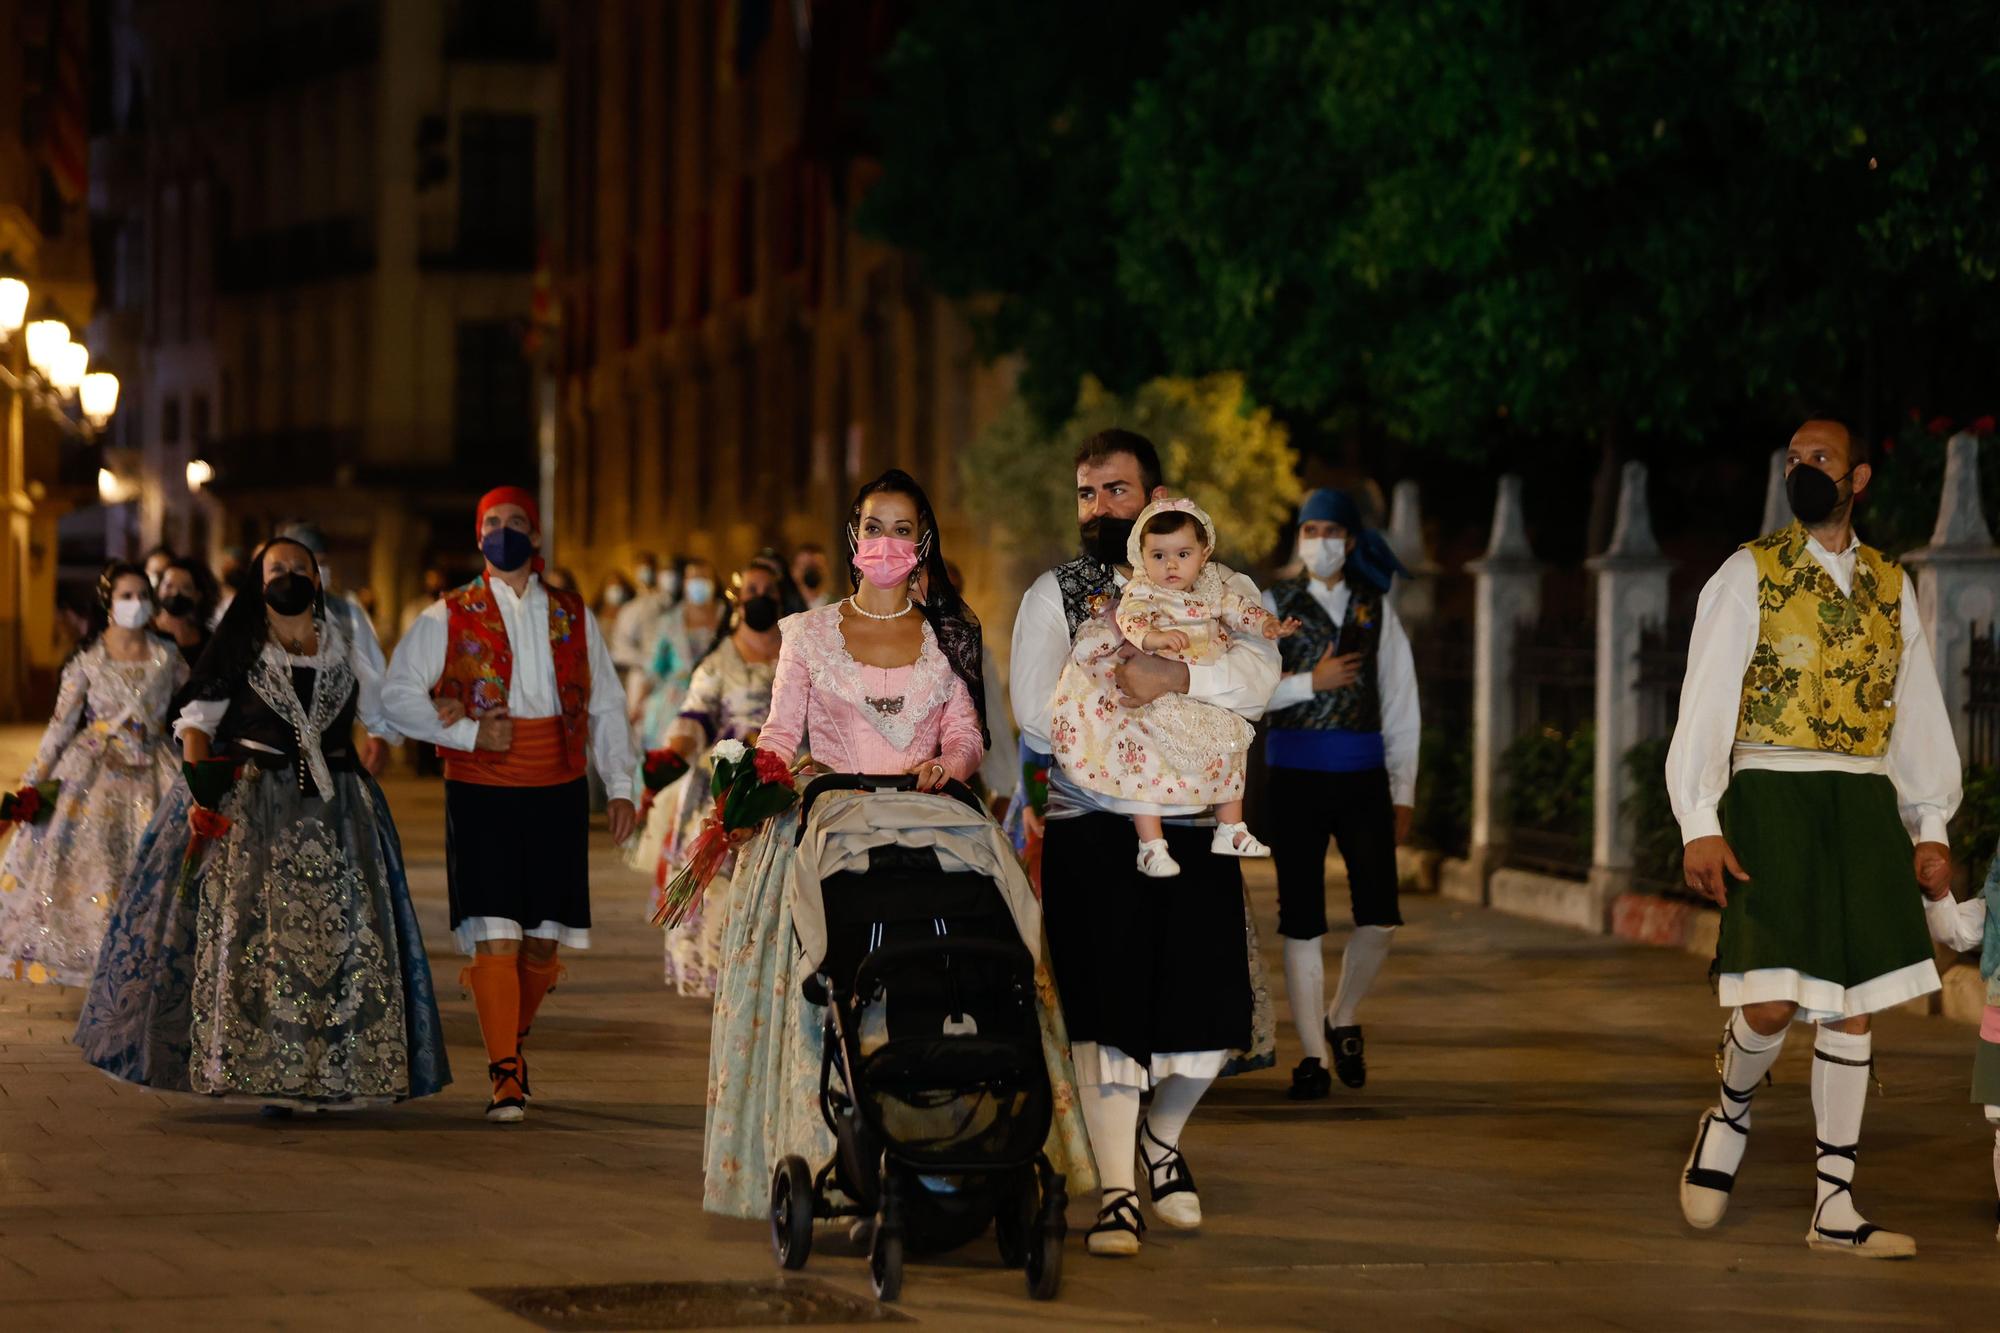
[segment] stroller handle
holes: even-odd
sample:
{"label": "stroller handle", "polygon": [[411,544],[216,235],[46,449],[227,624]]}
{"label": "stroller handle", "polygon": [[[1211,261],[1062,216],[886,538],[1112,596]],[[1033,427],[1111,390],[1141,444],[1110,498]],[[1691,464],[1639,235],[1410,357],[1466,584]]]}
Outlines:
{"label": "stroller handle", "polygon": [[[842,791],[877,792],[888,791],[916,791],[918,779],[912,774],[872,775],[829,773],[814,779],[808,786],[803,796],[800,811],[798,839],[802,839],[814,803],[821,794]],[[956,779],[950,779],[936,794],[950,797],[983,814],[986,809],[969,787]]]}

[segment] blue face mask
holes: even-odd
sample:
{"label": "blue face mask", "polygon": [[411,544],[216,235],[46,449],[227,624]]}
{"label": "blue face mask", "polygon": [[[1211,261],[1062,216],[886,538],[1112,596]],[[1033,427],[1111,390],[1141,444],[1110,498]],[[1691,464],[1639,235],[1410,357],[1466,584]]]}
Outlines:
{"label": "blue face mask", "polygon": [[511,573],[526,564],[534,555],[533,541],[529,535],[508,526],[484,535],[480,545],[483,556],[494,568],[504,573]]}

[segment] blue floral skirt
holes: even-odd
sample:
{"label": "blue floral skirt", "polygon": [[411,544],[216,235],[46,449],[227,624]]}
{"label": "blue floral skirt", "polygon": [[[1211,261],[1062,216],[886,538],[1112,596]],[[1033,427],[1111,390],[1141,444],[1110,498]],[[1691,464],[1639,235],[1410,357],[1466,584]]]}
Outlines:
{"label": "blue floral skirt", "polygon": [[332,800],[300,793],[291,770],[250,767],[220,805],[231,829],[204,850],[189,891],[178,889],[192,802],[185,780],[178,782],[154,815],[112,914],[74,1039],[90,1063],[118,1078],[166,1091],[330,1107],[430,1096],[451,1081],[429,965],[410,897],[396,828],[379,787],[363,772],[335,772]]}

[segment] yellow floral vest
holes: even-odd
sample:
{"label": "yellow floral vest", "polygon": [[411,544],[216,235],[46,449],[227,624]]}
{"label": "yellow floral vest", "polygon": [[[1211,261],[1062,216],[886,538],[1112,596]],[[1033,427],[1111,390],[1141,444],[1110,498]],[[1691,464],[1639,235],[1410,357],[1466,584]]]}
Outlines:
{"label": "yellow floral vest", "polygon": [[1759,640],[1744,678],[1737,741],[1873,757],[1885,753],[1895,718],[1894,697],[1903,644],[1900,619],[1903,573],[1899,566],[1869,546],[1858,546],[1851,596],[1843,596],[1834,580],[1807,550],[1807,532],[1797,523],[1749,544],[1758,572]]}

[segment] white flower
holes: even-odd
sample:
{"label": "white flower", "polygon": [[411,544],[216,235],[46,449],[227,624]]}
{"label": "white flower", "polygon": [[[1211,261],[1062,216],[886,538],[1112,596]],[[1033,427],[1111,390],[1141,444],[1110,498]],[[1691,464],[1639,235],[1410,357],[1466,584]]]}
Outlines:
{"label": "white flower", "polygon": [[740,741],[733,739],[725,739],[715,744],[711,753],[716,762],[737,763],[744,759],[747,753],[746,747]]}

